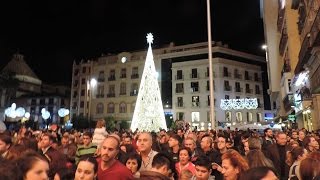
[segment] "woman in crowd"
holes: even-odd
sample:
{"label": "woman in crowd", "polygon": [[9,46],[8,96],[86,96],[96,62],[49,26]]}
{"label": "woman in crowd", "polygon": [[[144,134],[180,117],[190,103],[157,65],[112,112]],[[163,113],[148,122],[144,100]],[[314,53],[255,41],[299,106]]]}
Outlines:
{"label": "woman in crowd", "polygon": [[48,179],[48,175],[47,173],[49,170],[49,165],[46,159],[42,156],[37,153],[38,152],[32,151],[27,151],[16,161],[18,168],[21,172],[22,178],[24,180],[46,180]]}
{"label": "woman in crowd", "polygon": [[93,157],[86,157],[84,158],[80,158],[75,174],[75,179],[73,180],[92,180],[96,179],[97,175],[98,168],[98,164],[95,158]]}
{"label": "woman in crowd", "polygon": [[248,140],[249,150],[247,154],[246,155],[250,169],[251,168],[263,166],[266,166],[272,168],[274,168],[274,166],[271,160],[265,157],[265,156],[261,150],[261,143],[259,138],[255,137],[250,137]]}
{"label": "woman in crowd", "polygon": [[[225,180],[236,180],[240,178],[241,174],[245,171],[249,169],[249,166],[247,162],[237,151],[233,150],[228,150],[227,152],[222,155],[222,165],[221,172],[223,175]],[[218,171],[220,169],[219,167]]]}
{"label": "woman in crowd", "polygon": [[264,166],[260,166],[262,167],[258,167],[252,168],[246,171],[241,175],[240,180],[278,180],[278,179],[275,172],[272,168]]}
{"label": "woman in crowd", "polygon": [[129,153],[127,160],[125,162],[126,167],[131,171],[134,177],[135,178],[139,178],[140,176],[140,174],[138,170],[140,169],[142,160],[140,155],[136,153],[131,153],[130,155]]}
{"label": "woman in crowd", "polygon": [[317,142],[313,136],[306,136],[303,140],[302,142],[303,146],[308,152],[312,152],[317,151],[316,148],[317,144],[316,144]]}
{"label": "woman in crowd", "polygon": [[300,165],[301,160],[305,159],[307,155],[307,151],[304,148],[300,147],[296,147],[287,153],[287,158],[286,162],[290,167],[291,165],[289,172],[289,178],[298,177],[296,178],[300,179],[300,175],[299,171]]}
{"label": "woman in crowd", "polygon": [[178,176],[180,176],[180,173],[184,170],[186,169],[192,172],[193,176],[195,173],[195,166],[191,161],[192,152],[191,152],[190,148],[186,147],[182,148],[180,148],[179,152],[178,150],[179,160],[175,165],[175,168]]}

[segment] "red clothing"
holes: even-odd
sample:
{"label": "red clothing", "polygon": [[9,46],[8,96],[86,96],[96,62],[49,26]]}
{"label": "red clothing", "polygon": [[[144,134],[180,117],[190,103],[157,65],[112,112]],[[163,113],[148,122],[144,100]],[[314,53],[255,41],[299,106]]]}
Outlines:
{"label": "red clothing", "polygon": [[196,169],[195,171],[195,166],[194,164],[190,162],[186,165],[182,167],[181,167],[179,162],[178,161],[175,165],[175,168],[178,175],[180,175],[181,171],[185,170],[186,169],[192,172],[193,175],[195,175]]}
{"label": "red clothing", "polygon": [[110,180],[114,179],[119,180],[133,180],[133,176],[130,170],[125,166],[117,160],[116,161],[111,167],[105,170],[102,170],[101,167],[101,159],[98,159],[98,171],[97,175],[99,180]]}

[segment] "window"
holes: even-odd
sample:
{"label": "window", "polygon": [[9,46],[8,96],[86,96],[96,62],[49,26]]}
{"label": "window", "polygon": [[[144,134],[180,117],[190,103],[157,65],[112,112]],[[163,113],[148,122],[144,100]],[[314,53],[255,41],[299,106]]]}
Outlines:
{"label": "window", "polygon": [[126,83],[121,83],[120,86],[120,95],[126,95]]}
{"label": "window", "polygon": [[250,85],[248,84],[246,84],[246,93],[252,93],[252,90],[250,89]]}
{"label": "window", "polygon": [[133,66],[132,71],[131,79],[134,79],[139,78],[138,67],[134,67]]}
{"label": "window", "polygon": [[260,94],[260,86],[259,85],[255,85],[255,92],[256,94]]}
{"label": "window", "polygon": [[184,120],[184,112],[177,112],[176,116],[177,120]]}
{"label": "window", "polygon": [[74,72],[74,76],[77,76],[79,73],[79,69],[75,69]]}
{"label": "window", "polygon": [[49,105],[53,105],[54,103],[54,99],[53,98],[49,98]]}
{"label": "window", "polygon": [[228,77],[228,68],[227,67],[223,67],[223,75],[224,77]]}
{"label": "window", "polygon": [[236,99],[240,99],[240,96],[236,96]]}
{"label": "window", "polygon": [[126,78],[126,68],[122,68],[121,71],[120,79],[121,78]]}
{"label": "window", "polygon": [[184,103],[183,105],[183,97],[177,97],[177,107],[183,107]]}
{"label": "window", "polygon": [[110,103],[108,104],[107,113],[114,113],[114,108],[115,110],[114,105],[114,103]]}
{"label": "window", "polygon": [[40,105],[45,105],[45,99],[40,99]]}
{"label": "window", "polygon": [[104,108],[104,107],[103,103],[98,103],[96,107],[96,113],[99,114],[103,114]]}
{"label": "window", "polygon": [[84,85],[85,83],[85,78],[82,78],[81,80],[81,84]]}
{"label": "window", "polygon": [[82,69],[82,73],[86,73],[86,67],[83,67]]}
{"label": "window", "polygon": [[240,82],[235,82],[236,93],[237,92],[241,92]]}
{"label": "window", "polygon": [[291,92],[291,79],[288,79],[288,91]]}
{"label": "window", "polygon": [[262,114],[261,113],[257,113],[257,122],[260,122],[262,119]]}
{"label": "window", "polygon": [[249,72],[247,71],[245,71],[245,80],[249,80]]}
{"label": "window", "polygon": [[229,81],[224,81],[224,90],[227,91],[231,91],[231,86],[229,85]]}
{"label": "window", "polygon": [[182,80],[183,79],[183,75],[182,70],[177,70],[177,74],[176,79],[178,80]]}
{"label": "window", "polygon": [[36,99],[32,99],[31,101],[31,105],[34,106],[36,105]]}
{"label": "window", "polygon": [[231,122],[232,118],[231,115],[232,115],[230,111],[226,111],[225,114],[225,121],[227,122]]}
{"label": "window", "polygon": [[109,85],[109,88],[108,95],[106,96],[111,97],[115,97],[115,85]]}
{"label": "window", "polygon": [[240,112],[236,112],[236,121],[238,122],[242,122],[242,113]]}
{"label": "window", "polygon": [[261,108],[261,103],[259,98],[257,98],[258,108]]}
{"label": "window", "polygon": [[131,88],[130,95],[133,96],[137,95],[138,93],[138,84],[136,83],[132,83]]}
{"label": "window", "polygon": [[191,114],[191,118],[192,122],[200,122],[200,112],[192,112]]}
{"label": "window", "polygon": [[120,102],[119,108],[119,112],[122,113],[126,113],[127,109],[126,107],[126,103],[122,102],[121,104]]}
{"label": "window", "polygon": [[191,92],[199,92],[199,82],[191,82]]}
{"label": "window", "polygon": [[100,71],[99,73],[98,80],[100,82],[104,82],[105,80],[105,78],[104,71]]}
{"label": "window", "polygon": [[207,105],[210,106],[210,95],[208,95],[207,98]]}
{"label": "window", "polygon": [[84,108],[84,101],[81,101],[80,104],[80,108]]}
{"label": "window", "polygon": [[81,91],[81,96],[84,96],[85,94],[85,90],[83,88]]}
{"label": "window", "polygon": [[205,76],[208,77],[209,77],[209,72],[210,74],[209,67],[206,67],[206,69]]}
{"label": "window", "polygon": [[254,73],[254,77],[255,81],[260,81],[258,74],[259,73]]}
{"label": "window", "polygon": [[199,101],[199,96],[192,96],[192,106],[195,107],[199,107],[200,106]]}
{"label": "window", "polygon": [[225,99],[229,99],[230,98],[229,95],[225,95]]}
{"label": "window", "polygon": [[183,93],[184,92],[184,88],[183,83],[177,83],[176,86],[176,93]]}
{"label": "window", "polygon": [[251,112],[247,112],[247,122],[252,122],[252,113]]}
{"label": "window", "polygon": [[73,85],[75,86],[73,87],[77,87],[79,82],[77,81],[79,80],[75,80]]}
{"label": "window", "polygon": [[110,81],[114,81],[115,79],[115,70],[113,69],[111,69],[109,73],[109,77],[108,80]]}
{"label": "window", "polygon": [[195,68],[193,69],[192,70],[191,78],[198,78],[197,68]]}

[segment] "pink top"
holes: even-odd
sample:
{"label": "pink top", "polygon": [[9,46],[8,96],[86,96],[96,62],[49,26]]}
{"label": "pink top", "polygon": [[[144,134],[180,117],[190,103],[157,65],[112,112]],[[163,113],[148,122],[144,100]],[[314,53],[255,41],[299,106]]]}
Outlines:
{"label": "pink top", "polygon": [[181,167],[180,162],[178,162],[175,164],[175,168],[179,176],[181,172],[181,171],[186,169],[192,172],[193,175],[195,175],[195,170],[196,172],[195,167],[195,165],[194,164],[190,162],[184,166],[182,166]]}

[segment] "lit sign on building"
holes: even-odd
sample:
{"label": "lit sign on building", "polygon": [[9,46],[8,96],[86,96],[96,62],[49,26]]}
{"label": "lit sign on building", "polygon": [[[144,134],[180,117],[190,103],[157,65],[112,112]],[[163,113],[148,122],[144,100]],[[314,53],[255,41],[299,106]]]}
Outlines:
{"label": "lit sign on building", "polygon": [[257,98],[247,98],[243,99],[221,99],[220,108],[224,110],[229,110],[233,109],[237,110],[246,108],[247,109],[257,109],[258,105]]}

